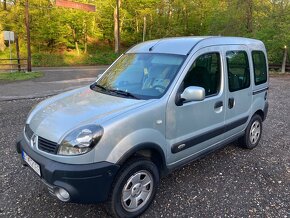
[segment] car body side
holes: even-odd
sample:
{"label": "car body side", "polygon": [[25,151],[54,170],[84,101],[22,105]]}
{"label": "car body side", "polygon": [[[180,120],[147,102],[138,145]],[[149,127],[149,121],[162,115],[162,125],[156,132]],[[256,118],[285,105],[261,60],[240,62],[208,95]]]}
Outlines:
{"label": "car body side", "polygon": [[[252,116],[256,113],[260,114],[264,120],[267,113],[266,109],[268,104],[265,96],[265,92],[254,93],[258,91],[268,89],[268,81],[260,85],[256,86],[254,80],[253,65],[251,55],[251,51],[256,50],[263,51],[266,57],[266,51],[264,45],[259,41],[247,44],[241,44],[237,41],[220,43],[218,39],[208,39],[208,40],[199,42],[192,50],[167,92],[162,98],[157,101],[153,101],[140,108],[134,109],[125,113],[120,115],[116,123],[116,119],[110,120],[104,124],[105,132],[108,131],[114,133],[114,140],[108,133],[100,142],[96,147],[95,152],[95,161],[100,161],[104,156],[106,161],[114,163],[121,162],[129,156],[127,151],[132,151],[132,154],[139,150],[146,150],[146,143],[150,151],[155,145],[157,151],[162,152],[161,156],[165,156],[164,168],[167,172],[192,160],[205,153],[209,152],[242,136]],[[172,105],[168,106],[170,102],[173,102],[178,92],[178,88],[193,62],[199,55],[198,51],[207,47],[208,52],[217,50],[217,46],[221,48],[222,64],[222,76],[220,93],[218,95],[228,92],[228,79],[226,66],[225,53],[229,44],[233,44],[237,46],[241,46],[242,50],[246,49],[249,60],[250,72],[250,93],[247,99],[251,101],[251,106],[247,112],[247,120],[238,129],[234,134],[232,132],[230,137],[224,138],[213,144],[209,138],[208,143],[213,145],[207,147],[202,144],[197,152],[191,154],[190,149],[186,149],[183,153],[176,158],[169,158],[172,153],[171,149],[174,140],[170,140],[170,132],[167,131],[168,119],[175,119],[167,116],[169,110]],[[196,102],[196,104],[202,104],[202,102]],[[209,40],[212,40],[212,44],[210,45]],[[120,127],[123,127],[120,133]],[[176,159],[179,161],[174,161]]]}

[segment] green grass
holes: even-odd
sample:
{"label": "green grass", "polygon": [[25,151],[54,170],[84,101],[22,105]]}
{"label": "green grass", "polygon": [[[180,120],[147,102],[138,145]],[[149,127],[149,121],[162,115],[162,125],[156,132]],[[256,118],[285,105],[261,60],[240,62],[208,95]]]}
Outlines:
{"label": "green grass", "polygon": [[44,74],[41,72],[10,72],[6,73],[6,72],[4,73],[0,73],[0,81],[15,81],[26,80],[38,78],[43,76]]}

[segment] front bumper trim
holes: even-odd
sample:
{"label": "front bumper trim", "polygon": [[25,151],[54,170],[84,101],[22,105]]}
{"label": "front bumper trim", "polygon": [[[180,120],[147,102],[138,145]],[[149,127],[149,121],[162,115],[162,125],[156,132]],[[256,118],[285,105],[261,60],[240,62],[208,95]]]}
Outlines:
{"label": "front bumper trim", "polygon": [[80,203],[94,203],[106,201],[110,191],[111,191],[111,187],[116,174],[119,168],[119,165],[107,162],[100,162],[89,164],[68,164],[57,162],[53,160],[47,158],[39,154],[30,148],[25,139],[24,138],[17,142],[16,147],[17,152],[20,153],[23,151],[26,153],[35,161],[40,165],[41,173],[41,179],[48,188],[50,193],[55,196],[55,192],[56,188],[62,188],[66,190],[70,194],[70,198],[69,202]]}

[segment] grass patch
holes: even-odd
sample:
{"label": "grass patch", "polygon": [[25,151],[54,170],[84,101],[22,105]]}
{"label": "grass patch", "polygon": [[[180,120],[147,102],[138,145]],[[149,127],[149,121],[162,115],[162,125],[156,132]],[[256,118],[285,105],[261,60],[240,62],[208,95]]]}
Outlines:
{"label": "grass patch", "polygon": [[17,81],[33,79],[41,77],[44,75],[42,72],[7,72],[3,73],[0,73],[0,81]]}

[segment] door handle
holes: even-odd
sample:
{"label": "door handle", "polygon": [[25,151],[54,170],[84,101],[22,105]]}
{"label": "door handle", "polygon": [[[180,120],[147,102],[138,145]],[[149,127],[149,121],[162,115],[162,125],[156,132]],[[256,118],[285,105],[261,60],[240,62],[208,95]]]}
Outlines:
{"label": "door handle", "polygon": [[215,109],[219,108],[223,106],[223,102],[221,101],[219,101],[215,103],[214,108]]}
{"label": "door handle", "polygon": [[228,101],[228,108],[230,109],[234,107],[235,103],[235,102],[234,98],[229,98]]}

